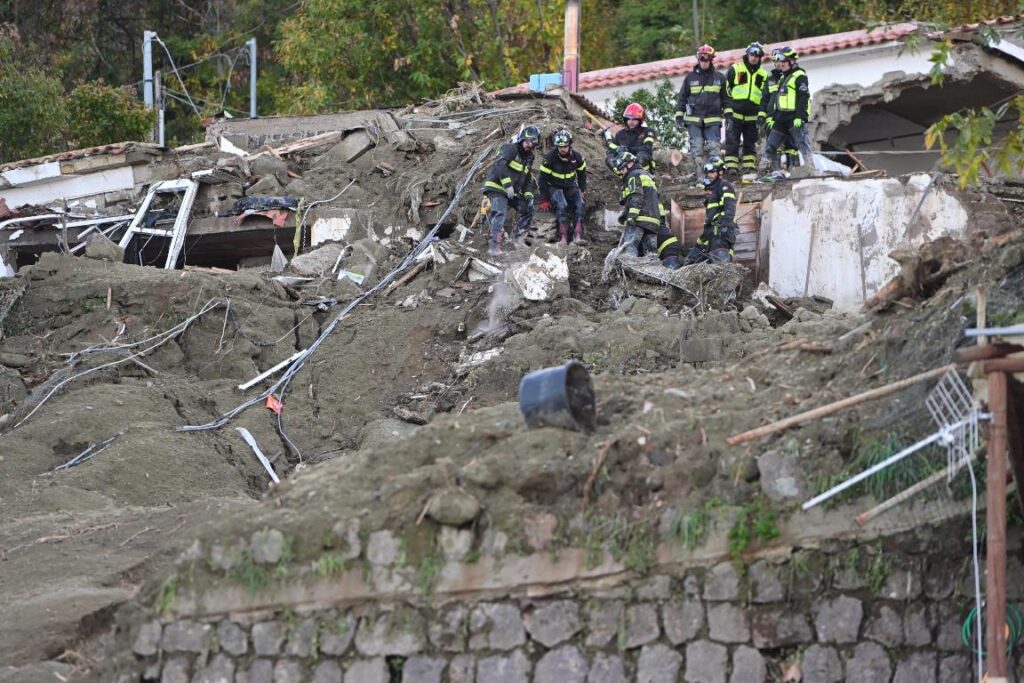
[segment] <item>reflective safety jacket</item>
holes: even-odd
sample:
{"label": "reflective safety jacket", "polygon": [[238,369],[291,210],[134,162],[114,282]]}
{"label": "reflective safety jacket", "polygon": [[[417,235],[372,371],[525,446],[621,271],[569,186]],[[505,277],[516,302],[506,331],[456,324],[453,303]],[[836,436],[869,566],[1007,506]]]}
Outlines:
{"label": "reflective safety jacket", "polygon": [[726,102],[726,81],[723,75],[712,68],[703,69],[698,66],[685,76],[677,97],[675,117],[682,117],[685,123],[713,123],[721,121]]}
{"label": "reflective safety jacket", "polygon": [[736,196],[734,186],[726,180],[720,178],[709,186],[704,201],[706,213],[704,233],[697,240],[698,245],[706,247],[710,244],[711,238],[722,233],[733,234],[735,230]]}
{"label": "reflective safety jacket", "polygon": [[532,151],[526,152],[518,143],[507,143],[501,147],[484,183],[484,192],[497,192],[505,194],[508,187],[513,187],[516,196],[531,197],[533,188],[532,167],[534,157]]}
{"label": "reflective safety jacket", "polygon": [[782,79],[783,73],[780,69],[773,69],[769,74],[767,78],[760,108],[763,113],[769,118],[774,118],[777,108],[777,104],[779,85],[780,80]]}
{"label": "reflective safety jacket", "polygon": [[726,73],[726,104],[725,113],[730,114],[737,120],[744,121],[752,121],[757,120],[768,78],[768,73],[763,67],[750,65],[746,59],[730,67]]}
{"label": "reflective safety jacket", "polygon": [[637,157],[639,165],[648,170],[652,169],[653,155],[653,147],[655,138],[651,129],[641,124],[634,129],[624,127],[616,133],[613,139],[608,142],[608,151],[609,160],[613,158],[615,153],[620,147],[624,147]]}
{"label": "reflective safety jacket", "polygon": [[657,232],[662,221],[662,212],[657,185],[649,172],[635,164],[624,178],[624,185],[620,202],[625,208],[625,218],[627,222],[651,232]]}
{"label": "reflective safety jacket", "polygon": [[778,91],[775,104],[776,112],[774,116],[776,121],[782,120],[788,122],[798,118],[805,122],[809,121],[810,96],[809,85],[806,72],[798,66],[794,66],[789,72],[784,72],[778,84]]}
{"label": "reflective safety jacket", "polygon": [[587,182],[586,162],[578,151],[570,148],[568,157],[561,157],[556,148],[548,152],[543,159],[539,171],[538,182],[541,195],[548,196],[549,188],[566,188],[578,186],[581,191],[585,191]]}

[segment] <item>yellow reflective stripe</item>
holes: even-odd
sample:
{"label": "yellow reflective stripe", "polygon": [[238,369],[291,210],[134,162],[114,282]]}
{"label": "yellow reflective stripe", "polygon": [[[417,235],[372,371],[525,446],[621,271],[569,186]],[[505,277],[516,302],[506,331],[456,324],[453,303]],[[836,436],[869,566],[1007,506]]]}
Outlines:
{"label": "yellow reflective stripe", "polygon": [[520,172],[525,171],[525,166],[521,163],[515,160],[508,161],[508,167],[512,169]]}
{"label": "yellow reflective stripe", "polygon": [[727,198],[731,198],[735,199],[736,197],[735,193],[729,192],[724,192],[722,195],[722,200],[726,199]]}
{"label": "yellow reflective stripe", "polygon": [[745,121],[753,121],[757,120],[759,115],[755,114],[749,115],[745,115],[733,113],[733,118],[735,119]]}
{"label": "yellow reflective stripe", "polygon": [[618,149],[619,146],[615,143],[611,141],[608,141],[608,148],[612,150]]}
{"label": "yellow reflective stripe", "polygon": [[641,183],[642,187],[652,187],[656,188],[656,184],[650,176],[646,175],[640,175]]}
{"label": "yellow reflective stripe", "polygon": [[701,245],[705,245],[709,244],[709,241],[704,239],[700,237],[698,237],[696,241],[697,244]]}
{"label": "yellow reflective stripe", "polygon": [[585,161],[583,161],[577,170],[585,170],[587,167],[587,165]]}
{"label": "yellow reflective stripe", "polygon": [[643,144],[647,144],[649,143],[653,144],[654,140],[654,138],[652,137],[648,137],[643,140]]}
{"label": "yellow reflective stripe", "polygon": [[663,242],[658,248],[658,255],[660,256],[663,250],[670,245],[678,242],[678,237],[672,236]]}
{"label": "yellow reflective stripe", "polygon": [[545,166],[541,166],[540,171],[547,174],[559,179],[566,179],[566,180],[574,178],[576,175],[576,170],[566,174],[560,173],[555,172],[549,168]]}
{"label": "yellow reflective stripe", "polygon": [[675,113],[675,117],[685,117],[686,116],[684,111],[676,111]]}
{"label": "yellow reflective stripe", "polygon": [[552,170],[548,167],[547,166],[542,164],[540,167],[540,172],[545,173],[552,173]]}
{"label": "yellow reflective stripe", "polygon": [[652,223],[659,226],[661,222],[659,218],[657,218],[646,216],[639,216],[636,220],[640,222]]}
{"label": "yellow reflective stripe", "polygon": [[502,185],[506,186],[510,186],[513,184],[511,178],[509,177],[505,177],[501,179],[501,181]]}
{"label": "yellow reflective stripe", "polygon": [[640,209],[635,207],[631,207],[628,211],[629,214],[638,214],[640,213]]}
{"label": "yellow reflective stripe", "polygon": [[704,92],[716,93],[721,91],[721,86],[717,85],[710,85],[708,86],[691,86],[690,93],[698,94]]}
{"label": "yellow reflective stripe", "polygon": [[495,189],[503,193],[505,192],[505,188],[502,186],[489,180],[485,182],[485,187]]}
{"label": "yellow reflective stripe", "polygon": [[709,202],[706,206],[707,209],[716,208],[720,207],[722,204],[722,202]]}
{"label": "yellow reflective stripe", "polygon": [[702,119],[699,117],[687,115],[683,117],[685,121],[689,121],[696,122],[703,121],[706,123],[713,123],[721,121],[721,117],[706,117]]}

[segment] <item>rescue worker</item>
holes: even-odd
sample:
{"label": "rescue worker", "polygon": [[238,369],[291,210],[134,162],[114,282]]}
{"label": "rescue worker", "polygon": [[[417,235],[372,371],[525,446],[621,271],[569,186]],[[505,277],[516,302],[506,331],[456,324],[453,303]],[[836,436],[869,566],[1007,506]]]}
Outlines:
{"label": "rescue worker", "polygon": [[584,243],[583,232],[584,202],[587,180],[586,163],[582,155],[572,148],[573,139],[569,130],[559,129],[552,138],[554,148],[546,154],[541,163],[538,183],[541,200],[539,206],[540,210],[551,211],[553,204],[558,223],[559,243],[566,244],[569,240],[569,225],[573,226],[572,241],[578,244]]}
{"label": "rescue worker", "polygon": [[[774,122],[779,83],[783,75],[782,70],[773,67],[766,82],[765,94],[762,101],[760,116],[761,138],[766,140]],[[781,144],[779,152],[786,160],[787,168],[792,168],[799,165],[799,153],[795,148],[791,136],[787,135],[785,140]],[[772,51],[771,59],[773,64],[782,58],[782,48],[777,48]]]}
{"label": "rescue worker", "polygon": [[[747,47],[742,61],[730,67],[726,72],[725,143],[724,170],[728,173],[739,173],[741,162],[743,172],[755,172],[757,165],[757,145],[760,120],[766,116],[761,106],[769,74],[761,65],[764,54],[764,47],[755,41]],[[738,156],[742,137],[742,159]]]}
{"label": "rescue worker", "polygon": [[696,263],[709,260],[713,262],[728,262],[732,260],[737,231],[735,220],[736,204],[736,195],[733,185],[724,178],[724,163],[718,159],[712,159],[703,166],[704,175],[703,182],[705,190],[704,204],[706,213],[704,228],[695,245],[688,252],[684,261],[684,265]]}
{"label": "rescue worker", "polygon": [[765,154],[772,166],[772,171],[779,171],[781,166],[779,155],[787,135],[791,137],[802,156],[804,164],[813,164],[813,154],[806,126],[809,117],[810,95],[808,80],[806,73],[797,63],[798,54],[790,47],[784,47],[774,53],[775,65],[782,73],[778,86],[774,107],[774,114],[765,149]]}
{"label": "rescue worker", "polygon": [[678,130],[686,130],[689,141],[688,151],[694,163],[695,175],[700,173],[705,156],[719,156],[720,150],[722,117],[725,109],[726,85],[725,77],[714,69],[715,50],[709,45],[704,44],[697,49],[697,64],[691,72],[685,76],[677,97],[675,119]]}
{"label": "rescue worker", "polygon": [[639,165],[649,171],[653,170],[653,147],[655,139],[652,131],[645,123],[646,112],[641,104],[633,101],[623,111],[623,128],[612,136],[610,130],[605,132],[607,148],[606,163],[611,168],[619,148],[626,148],[637,158]]}
{"label": "rescue worker", "polygon": [[504,224],[509,205],[519,214],[514,229],[514,238],[517,245],[522,246],[534,214],[532,166],[534,158],[533,151],[540,139],[540,130],[534,125],[525,125],[512,142],[502,145],[484,183],[484,193],[490,204],[490,233],[488,253],[492,255],[501,255],[504,242]]}
{"label": "rescue worker", "polygon": [[665,217],[666,213],[660,201],[657,186],[650,173],[640,166],[636,157],[626,149],[619,149],[612,164],[623,177],[624,185],[620,201],[624,208],[619,217],[619,223],[625,225],[622,236],[623,251],[634,256],[656,253],[664,266],[673,269],[679,268],[681,249],[678,239],[668,228]]}

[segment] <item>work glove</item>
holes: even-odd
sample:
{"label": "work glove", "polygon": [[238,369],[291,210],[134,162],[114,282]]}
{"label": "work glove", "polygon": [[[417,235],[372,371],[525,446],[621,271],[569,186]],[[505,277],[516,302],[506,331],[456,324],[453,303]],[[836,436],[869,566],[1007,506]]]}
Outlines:
{"label": "work glove", "polygon": [[541,211],[550,212],[552,209],[552,205],[549,199],[544,198],[540,201],[537,208]]}
{"label": "work glove", "polygon": [[510,201],[514,199],[515,197],[515,191],[513,187],[508,187],[505,191],[507,197]]}
{"label": "work glove", "polygon": [[628,215],[628,211],[624,210],[618,215],[617,222],[621,225],[627,224],[626,223]]}
{"label": "work glove", "polygon": [[675,125],[677,130],[681,131],[685,130],[685,125],[684,120],[682,116],[675,116]]}
{"label": "work glove", "polygon": [[804,121],[802,119],[798,118],[794,120],[793,125],[794,128],[798,128],[803,126],[804,125]]}
{"label": "work glove", "polygon": [[528,205],[533,206],[534,204],[534,196],[532,192],[526,191],[523,196]]}

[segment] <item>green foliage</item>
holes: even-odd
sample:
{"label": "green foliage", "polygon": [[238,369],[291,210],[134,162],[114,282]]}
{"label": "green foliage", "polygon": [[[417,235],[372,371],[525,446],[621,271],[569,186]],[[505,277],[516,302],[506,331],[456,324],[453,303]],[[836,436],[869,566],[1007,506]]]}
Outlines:
{"label": "green foliage", "polygon": [[[828,503],[833,504],[852,499],[865,490],[879,501],[885,500],[913,485],[922,479],[945,467],[945,457],[935,448],[930,447],[886,467],[857,485],[833,497]],[[905,441],[899,434],[891,433],[881,437],[869,437],[859,433],[853,436],[855,443],[854,457],[839,473],[822,478],[818,483],[816,494],[824,492],[851,477],[887,459],[904,448]]]}
{"label": "green foliage", "polygon": [[630,520],[621,514],[616,514],[605,517],[594,516],[590,521],[590,526],[581,543],[585,551],[585,566],[590,570],[603,562],[605,550],[617,561],[622,561],[627,569],[642,574],[650,570],[655,565],[658,536],[656,526],[652,521],[645,519]]}
{"label": "green foliage", "polygon": [[776,514],[762,499],[756,499],[754,503],[742,506],[739,510],[735,521],[728,534],[728,546],[731,557],[737,558],[748,549],[755,540],[760,543],[766,543],[778,537],[780,532],[777,525]]}
{"label": "green foliage", "polygon": [[875,556],[868,569],[867,578],[868,587],[872,593],[876,593],[883,585],[891,570],[890,564],[888,560],[885,556],[880,544],[876,549]]}
{"label": "green foliage", "polygon": [[134,89],[110,86],[101,80],[79,83],[69,94],[65,101],[67,110],[67,124],[65,135],[69,148],[82,148],[124,141],[147,141],[155,123],[155,112],[146,109]]}
{"label": "green foliage", "polygon": [[16,33],[0,31],[0,163],[45,155],[60,150],[59,142],[62,138],[66,123],[67,110],[62,106],[63,89],[60,81],[33,64],[22,59],[22,47]]}
{"label": "green foliage", "polygon": [[[944,166],[959,174],[959,183],[963,187],[977,183],[983,173],[1020,174],[1024,169],[1024,94],[1019,94],[995,108],[985,107],[947,114],[926,131],[926,145],[930,150],[938,144]],[[1011,124],[1003,138],[995,142],[996,125],[1007,121]]]}
{"label": "green foliage", "polygon": [[667,78],[661,82],[653,93],[646,88],[642,88],[632,93],[628,96],[619,96],[613,104],[612,121],[621,122],[621,114],[627,105],[632,102],[639,102],[645,108],[647,125],[653,130],[660,146],[683,149],[685,141],[685,134],[676,129],[674,119],[677,90]]}
{"label": "green foliage", "polygon": [[346,563],[344,559],[340,554],[329,553],[321,556],[314,565],[314,573],[321,578],[327,578],[339,576],[343,574],[346,567]]}
{"label": "green foliage", "polygon": [[178,579],[177,574],[172,574],[162,583],[157,600],[157,610],[160,615],[165,616],[169,615],[176,596]]}

